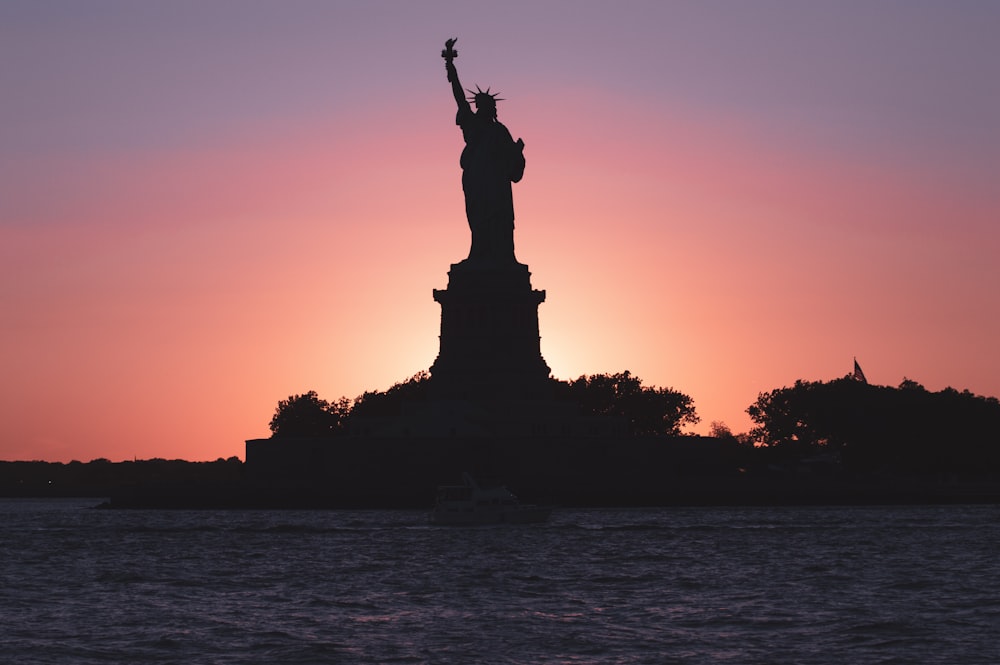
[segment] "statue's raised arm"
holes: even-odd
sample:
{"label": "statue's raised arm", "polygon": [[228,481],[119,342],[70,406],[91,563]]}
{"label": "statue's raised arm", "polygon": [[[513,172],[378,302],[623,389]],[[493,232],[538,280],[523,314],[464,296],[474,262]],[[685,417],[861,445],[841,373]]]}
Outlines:
{"label": "statue's raised arm", "polygon": [[456,102],[460,109],[464,106],[469,108],[469,103],[465,97],[465,92],[460,83],[457,70],[454,64],[454,59],[458,56],[458,52],[453,48],[458,38],[452,38],[445,41],[445,48],[441,54],[445,61],[447,80],[451,83],[453,92]]}

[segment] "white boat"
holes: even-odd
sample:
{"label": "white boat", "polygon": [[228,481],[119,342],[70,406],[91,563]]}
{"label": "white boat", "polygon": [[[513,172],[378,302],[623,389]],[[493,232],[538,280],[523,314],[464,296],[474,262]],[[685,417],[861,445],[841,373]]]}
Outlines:
{"label": "white boat", "polygon": [[520,503],[516,496],[502,485],[482,487],[467,473],[462,472],[462,485],[447,485],[438,487],[435,506],[429,518],[432,524],[443,525],[517,524],[546,522],[551,512],[551,507]]}

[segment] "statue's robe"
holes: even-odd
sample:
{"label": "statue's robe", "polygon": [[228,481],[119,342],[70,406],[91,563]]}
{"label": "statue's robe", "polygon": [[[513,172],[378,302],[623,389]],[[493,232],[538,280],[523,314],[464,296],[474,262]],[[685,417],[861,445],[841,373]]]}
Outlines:
{"label": "statue's robe", "polygon": [[472,234],[472,243],[468,261],[475,262],[506,263],[515,262],[513,241],[514,215],[511,183],[521,179],[525,165],[523,152],[502,122],[475,114],[467,104],[458,110],[456,123],[461,127],[466,144],[461,156],[467,217]]}

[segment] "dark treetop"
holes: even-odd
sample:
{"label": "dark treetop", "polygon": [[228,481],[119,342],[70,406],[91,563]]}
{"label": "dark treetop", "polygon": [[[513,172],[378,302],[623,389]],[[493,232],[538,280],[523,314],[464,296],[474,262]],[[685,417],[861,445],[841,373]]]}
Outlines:
{"label": "dark treetop", "polygon": [[477,107],[474,113],[460,81],[453,60],[458,55],[452,48],[455,42],[453,38],[447,41],[442,55],[445,59],[447,75],[458,107],[456,122],[461,128],[466,145],[461,156],[461,162],[467,216],[472,235],[472,242],[469,257],[464,263],[472,265],[499,265],[516,263],[513,239],[514,217],[511,183],[521,181],[525,164],[523,153],[524,142],[520,139],[515,142],[507,128],[497,120],[496,97],[488,88],[485,92],[479,89],[470,97]]}

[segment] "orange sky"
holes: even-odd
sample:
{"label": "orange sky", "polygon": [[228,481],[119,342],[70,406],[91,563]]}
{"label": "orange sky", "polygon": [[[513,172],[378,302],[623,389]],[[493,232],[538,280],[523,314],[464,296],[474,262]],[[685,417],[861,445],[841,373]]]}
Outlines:
{"label": "orange sky", "polygon": [[[243,439],[268,435],[267,424],[279,398],[315,389],[323,398],[383,388],[429,367],[436,355],[440,309],[430,295],[446,285],[449,264],[466,257],[469,239],[460,190],[461,136],[438,52],[445,37],[459,35],[459,72],[467,85],[492,85],[505,97],[499,116],[515,137],[524,137],[527,169],[515,190],[518,259],[531,268],[533,287],[548,291],[540,310],[542,353],[557,378],[630,369],[649,385],[669,386],[692,396],[703,424],[724,420],[735,432],[749,429],[745,411],[759,393],[797,380],[832,380],[850,371],[856,355],[871,382],[896,386],[905,376],[936,390],[949,386],[1000,396],[1000,48],[990,36],[999,28],[998,11],[973,4],[980,16],[887,2],[873,17],[863,3],[760,3],[756,12],[723,11],[729,4],[631,4],[622,12],[586,2],[572,19],[527,4],[504,9],[488,30],[480,21],[485,5],[461,9],[459,17],[435,2],[420,12],[407,4],[259,6],[231,18],[221,12],[195,20],[195,7],[129,9],[128,3],[99,3],[109,8],[104,22],[73,11],[73,4],[3,8],[0,54],[5,62],[31,62],[2,73],[16,103],[0,112],[0,460],[243,457]],[[402,15],[387,23],[377,12],[390,5]]]}

